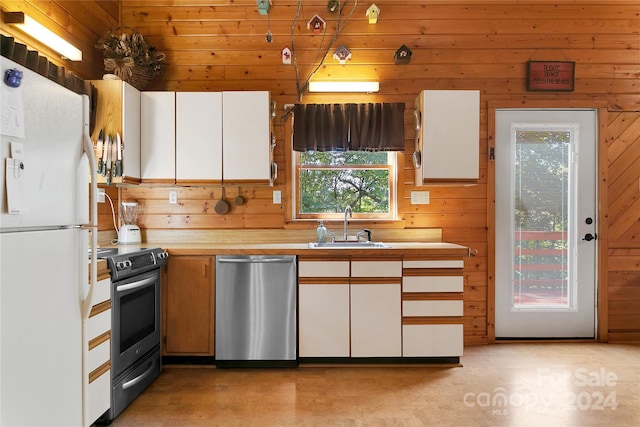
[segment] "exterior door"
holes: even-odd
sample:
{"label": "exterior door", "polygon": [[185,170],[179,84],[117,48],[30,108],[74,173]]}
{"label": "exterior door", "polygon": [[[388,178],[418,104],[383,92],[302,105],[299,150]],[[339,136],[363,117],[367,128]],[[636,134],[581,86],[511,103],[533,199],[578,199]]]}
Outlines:
{"label": "exterior door", "polygon": [[591,338],[595,337],[596,251],[596,149],[596,110],[496,110],[496,216],[496,338]]}

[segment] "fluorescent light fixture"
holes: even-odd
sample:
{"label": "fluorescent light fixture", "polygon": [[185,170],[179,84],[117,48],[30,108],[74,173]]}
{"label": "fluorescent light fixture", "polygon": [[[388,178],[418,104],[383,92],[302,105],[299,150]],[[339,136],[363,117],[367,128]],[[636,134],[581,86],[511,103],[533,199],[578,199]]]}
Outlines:
{"label": "fluorescent light fixture", "polygon": [[21,30],[40,42],[46,45],[55,51],[61,54],[63,58],[73,61],[82,61],[82,51],[77,48],[30,17],[22,12],[5,12],[3,18],[5,23],[14,25]]}
{"label": "fluorescent light fixture", "polygon": [[375,81],[317,81],[313,82],[309,82],[309,92],[360,92],[371,93],[379,91],[379,82]]}

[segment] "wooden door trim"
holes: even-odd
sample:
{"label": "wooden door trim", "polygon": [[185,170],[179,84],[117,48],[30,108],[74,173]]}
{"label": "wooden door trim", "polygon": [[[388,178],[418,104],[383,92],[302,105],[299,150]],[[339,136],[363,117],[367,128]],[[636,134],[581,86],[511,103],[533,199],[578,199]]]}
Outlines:
{"label": "wooden door trim", "polygon": [[597,158],[596,162],[598,169],[597,200],[597,214],[598,218],[597,263],[596,284],[597,288],[596,339],[602,342],[608,342],[608,295],[607,276],[608,256],[606,244],[608,236],[608,227],[605,219],[608,207],[607,178],[608,179],[606,142],[608,138],[607,133],[608,113],[606,101],[588,101],[575,100],[563,101],[541,100],[529,100],[524,98],[516,100],[500,100],[487,102],[488,161],[487,180],[487,262],[487,339],[489,343],[496,343],[495,328],[495,197],[495,159],[493,155],[495,151],[495,115],[497,109],[572,109],[580,108],[597,110]]}

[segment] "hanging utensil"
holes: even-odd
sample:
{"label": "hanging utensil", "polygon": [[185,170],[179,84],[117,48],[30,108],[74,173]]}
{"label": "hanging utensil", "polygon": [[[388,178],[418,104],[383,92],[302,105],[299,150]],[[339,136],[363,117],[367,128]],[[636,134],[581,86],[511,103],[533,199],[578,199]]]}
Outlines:
{"label": "hanging utensil", "polygon": [[97,145],[96,157],[98,158],[97,171],[98,175],[102,173],[103,163],[102,154],[103,156],[103,145],[104,143],[103,130],[101,129],[98,136]]}
{"label": "hanging utensil", "polygon": [[243,196],[241,194],[241,189],[242,188],[238,187],[238,194],[234,199],[234,203],[236,206],[240,206],[244,204],[245,200]]}
{"label": "hanging utensil", "polygon": [[112,144],[112,154],[111,152],[112,160],[112,177],[116,177],[117,171],[117,137],[114,137],[114,140]]}
{"label": "hanging utensil", "polygon": [[101,172],[102,176],[106,176],[107,168],[107,160],[109,152],[109,149],[110,139],[108,135],[105,135],[103,151],[102,152],[102,163]]}
{"label": "hanging utensil", "polygon": [[224,215],[225,214],[229,211],[230,207],[230,206],[227,200],[225,200],[225,192],[223,187],[222,190],[222,197],[216,204],[214,208],[216,213],[220,215]]}
{"label": "hanging utensil", "polygon": [[119,133],[116,133],[117,156],[116,165],[116,176],[122,176],[122,142],[121,137]]}

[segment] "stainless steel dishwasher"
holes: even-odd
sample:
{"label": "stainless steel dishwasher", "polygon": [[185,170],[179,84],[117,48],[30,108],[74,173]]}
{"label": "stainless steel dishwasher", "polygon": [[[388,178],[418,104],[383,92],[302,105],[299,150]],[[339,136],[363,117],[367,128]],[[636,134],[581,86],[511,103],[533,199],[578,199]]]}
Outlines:
{"label": "stainless steel dishwasher", "polygon": [[295,256],[252,255],[248,256],[226,255],[216,257],[215,328],[215,357],[217,367],[297,367],[297,264]]}

